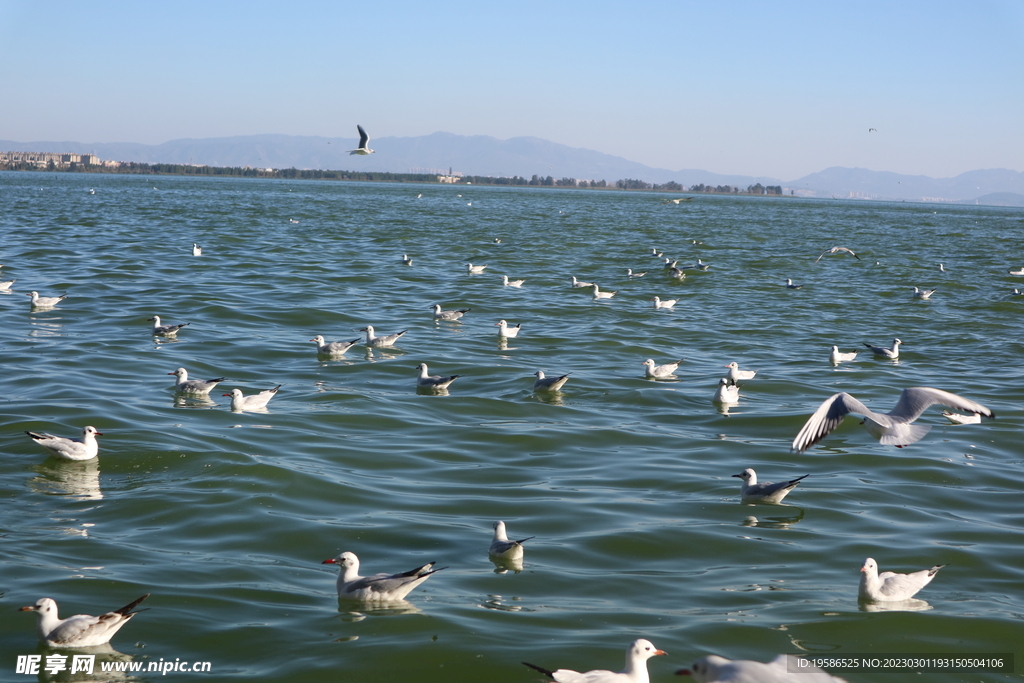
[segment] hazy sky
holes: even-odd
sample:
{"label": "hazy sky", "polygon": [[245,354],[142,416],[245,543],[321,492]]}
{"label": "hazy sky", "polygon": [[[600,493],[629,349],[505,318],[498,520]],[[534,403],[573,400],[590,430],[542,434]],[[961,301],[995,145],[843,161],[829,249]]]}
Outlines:
{"label": "hazy sky", "polygon": [[0,140],[159,143],[174,139],[271,133],[354,137],[359,122],[375,137],[424,135],[438,131],[500,138],[531,136],[617,155],[656,167],[768,176],[788,180],[835,165],[946,178],[979,167],[1024,170],[1024,0],[961,0],[821,2],[684,0],[641,2],[309,2],[38,2],[0,0]]}

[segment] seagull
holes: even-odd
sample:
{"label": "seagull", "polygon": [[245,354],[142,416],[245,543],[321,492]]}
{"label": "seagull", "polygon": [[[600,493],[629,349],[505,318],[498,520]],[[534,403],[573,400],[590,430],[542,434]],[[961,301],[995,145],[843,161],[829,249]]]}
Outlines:
{"label": "seagull", "polygon": [[805,475],[789,481],[776,483],[768,482],[758,483],[756,472],[752,468],[747,468],[741,473],[732,476],[743,480],[741,487],[741,503],[754,503],[758,502],[769,503],[779,503],[797,486],[800,481],[810,475]]}
{"label": "seagull", "polygon": [[335,558],[324,560],[321,564],[338,564],[342,570],[337,581],[337,587],[339,598],[357,599],[366,602],[391,602],[403,600],[407,594],[433,574],[446,568],[432,569],[435,563],[431,562],[406,572],[388,575],[381,573],[363,577],[358,574],[360,562],[357,556],[351,552],[343,552]]}
{"label": "seagull", "polygon": [[75,461],[81,461],[93,459],[98,455],[99,446],[95,436],[104,435],[92,426],[85,426],[82,431],[82,439],[76,439],[56,436],[46,433],[28,431],[24,432],[38,444],[60,459]]}
{"label": "seagull", "polygon": [[654,647],[652,643],[645,639],[639,639],[631,643],[626,652],[626,664],[623,672],[615,673],[605,670],[594,670],[582,673],[566,669],[548,670],[527,662],[521,662],[525,665],[544,674],[557,683],[649,683],[649,676],[646,663],[652,656],[666,655],[667,653]]}
{"label": "seagull", "polygon": [[[1020,296],[1024,295],[1024,292],[1021,292],[1018,288],[1014,288],[1011,293],[1011,296]],[[4,284],[5,283],[0,283],[0,289],[3,289],[2,284]],[[11,283],[6,283],[9,284]]]}
{"label": "seagull", "polygon": [[95,190],[94,188],[90,188],[88,191],[88,194],[93,195],[95,195]]}
{"label": "seagull", "polygon": [[501,243],[501,239],[499,238],[495,238],[493,241],[494,244],[499,244]]}
{"label": "seagull", "polygon": [[627,268],[626,271],[628,277],[633,278],[638,277],[642,277],[647,274],[647,271],[636,273],[631,268]]}
{"label": "seagull", "polygon": [[67,294],[56,297],[40,297],[36,291],[32,291],[26,295],[31,297],[31,306],[34,308],[46,308],[55,306],[64,299],[67,298]]}
{"label": "seagull", "polygon": [[488,266],[484,265],[475,266],[471,263],[467,263],[468,272],[472,274],[478,274],[483,273]]}
{"label": "seagull", "polygon": [[153,317],[146,320],[154,323],[152,331],[152,334],[156,336],[175,337],[180,329],[190,324],[191,323],[186,323],[174,325],[162,325],[161,320],[159,316],[154,315]]}
{"label": "seagull", "polygon": [[593,299],[597,300],[602,299],[609,299],[613,297],[617,292],[616,291],[602,292],[599,290],[599,286],[595,283],[593,286]]}
{"label": "seagull", "polygon": [[690,266],[686,266],[687,269],[692,269],[706,271],[710,268],[710,264],[705,263],[698,257],[696,264]]}
{"label": "seagull", "polygon": [[663,253],[659,251],[656,247],[652,247],[651,250],[651,255],[654,257],[661,258],[663,255]]}
{"label": "seagull", "polygon": [[408,266],[412,266],[413,262],[413,259],[406,254],[403,254],[402,258],[401,260],[403,264]]}
{"label": "seagull", "polygon": [[646,367],[645,372],[645,376],[650,379],[666,379],[674,377],[674,373],[680,364],[684,359],[662,365],[655,365],[654,359],[647,359],[641,364]]}
{"label": "seagull", "polygon": [[416,368],[420,372],[417,382],[417,387],[421,389],[426,389],[436,391],[446,390],[450,384],[457,379],[459,375],[448,376],[432,375],[428,375],[428,366],[424,363],[419,363]]}
{"label": "seagull", "polygon": [[733,384],[730,384],[728,378],[721,378],[718,387],[712,400],[718,403],[737,403],[739,396],[739,387]]}
{"label": "seagull", "polygon": [[830,361],[834,366],[841,362],[855,360],[857,354],[856,352],[850,353],[843,353],[839,351],[837,346],[833,345],[831,349],[830,357]]}
{"label": "seagull", "polygon": [[0,291],[11,291],[11,286],[15,283],[17,279],[11,279],[13,280],[0,282]]}
{"label": "seagull", "polygon": [[977,424],[981,422],[981,415],[977,414],[968,415],[964,415],[947,411],[943,411],[942,414],[946,419],[955,424]]}
{"label": "seagull", "polygon": [[198,256],[202,255],[202,249],[197,243],[193,243],[192,251],[192,255],[194,256]]}
{"label": "seagull", "polygon": [[742,371],[738,369],[738,363],[734,361],[724,367],[730,368],[727,377],[733,384],[738,380],[743,380],[752,379],[757,373],[757,371]]}
{"label": "seagull", "polygon": [[290,218],[289,221],[290,224],[299,224],[300,222],[299,220],[292,218]]}
{"label": "seagull", "polygon": [[663,204],[672,203],[677,205],[685,201],[690,201],[694,198],[690,197],[683,197],[685,198],[670,199],[662,201]]}
{"label": "seagull", "polygon": [[578,281],[576,277],[572,276],[571,281],[574,288],[592,287],[595,283],[589,282]]}
{"label": "seagull", "polygon": [[817,263],[824,255],[828,254],[832,254],[840,252],[844,252],[848,253],[853,256],[858,260],[860,260],[858,256],[850,249],[843,247],[836,246],[826,250],[816,259],[815,263]]}
{"label": "seagull", "polygon": [[491,556],[509,560],[521,560],[524,553],[522,543],[535,537],[529,537],[518,540],[510,540],[507,536],[505,523],[501,520],[493,522],[494,536],[487,553]]}
{"label": "seagull", "polygon": [[1016,276],[1024,276],[1024,267],[1014,270],[1012,269],[1008,270],[1008,274]]}
{"label": "seagull", "polygon": [[686,275],[683,269],[675,268],[670,269],[670,276],[675,279],[680,281],[686,278]]}
{"label": "seagull", "polygon": [[926,290],[922,290],[915,286],[914,289],[914,298],[919,299],[926,300],[930,299],[931,295],[935,293],[937,289]]}
{"label": "seagull", "polygon": [[569,373],[558,377],[546,377],[544,371],[539,370],[534,374],[537,378],[534,383],[534,391],[544,391],[553,392],[560,391],[563,385],[568,381]]}
{"label": "seagull", "polygon": [[188,373],[183,367],[166,374],[177,376],[175,388],[177,392],[202,395],[208,395],[211,390],[219,383],[225,380],[224,377],[208,380],[188,380]]}
{"label": "seagull", "polygon": [[943,263],[939,263],[938,266],[939,271],[942,272],[946,272],[948,271],[944,268],[944,264]]}
{"label": "seagull", "polygon": [[440,304],[434,304],[433,307],[434,312],[433,315],[434,320],[452,321],[456,321],[462,317],[463,315],[471,310],[470,308],[444,311],[441,308]]}
{"label": "seagull", "polygon": [[949,392],[929,387],[913,387],[904,389],[894,409],[886,414],[875,413],[849,393],[837,393],[825,400],[808,420],[794,439],[791,449],[797,452],[801,452],[813,446],[834,430],[843,420],[846,415],[851,413],[865,416],[863,422],[870,434],[884,445],[907,446],[916,442],[925,436],[932,427],[925,425],[911,425],[930,406],[938,404],[995,419],[994,413],[987,407]]}
{"label": "seagull", "polygon": [[877,129],[873,128],[868,128],[869,132],[877,132]]}
{"label": "seagull", "polygon": [[322,335],[318,335],[309,341],[316,342],[318,349],[318,354],[330,356],[339,356],[345,354],[346,351],[359,341],[359,338],[345,342],[331,342],[327,343]]}
{"label": "seagull", "polygon": [[502,275],[503,285],[507,287],[511,287],[520,288],[524,284],[525,280],[509,280],[508,275]]}
{"label": "seagull", "polygon": [[863,601],[872,602],[892,602],[909,600],[922,589],[929,584],[940,569],[947,565],[936,565],[928,569],[906,574],[902,574],[891,572],[878,573],[878,566],[874,558],[867,558],[861,569],[862,574],[859,585],[858,598]]}
{"label": "seagull", "polygon": [[394,345],[401,336],[405,334],[408,330],[404,330],[393,334],[381,336],[376,336],[374,326],[368,325],[358,330],[366,333],[366,346],[371,347],[390,347]]}
{"label": "seagull", "polygon": [[782,654],[766,664],[750,660],[732,660],[716,655],[709,655],[694,662],[689,669],[677,670],[676,675],[692,675],[696,683],[847,683],[846,679],[833,676],[821,669],[790,654]]}
{"label": "seagull", "polygon": [[349,155],[368,155],[374,153],[374,150],[368,148],[369,137],[361,125],[356,124],[360,137],[359,144],[357,148],[353,150],[349,150]]}
{"label": "seagull", "polygon": [[655,296],[650,300],[654,302],[654,309],[671,309],[677,302],[677,300],[673,299],[663,301],[657,296]]}
{"label": "seagull", "polygon": [[899,346],[903,343],[899,338],[894,338],[892,347],[891,349],[872,345],[867,343],[863,344],[874,354],[892,360],[896,360],[899,356]]}
{"label": "seagull", "polygon": [[521,322],[514,327],[510,327],[505,320],[500,320],[496,325],[499,329],[499,336],[503,338],[515,338],[521,330]]}
{"label": "seagull", "polygon": [[678,259],[673,260],[667,257],[664,259],[663,268],[667,269],[675,268],[678,263]]}
{"label": "seagull", "polygon": [[799,289],[803,287],[803,284],[799,285],[793,284],[792,280],[788,278],[787,277],[786,283],[786,287],[789,289]]}
{"label": "seagull", "polygon": [[137,612],[131,611],[151,595],[147,593],[124,607],[99,616],[94,616],[81,614],[62,619],[58,618],[58,606],[52,598],[42,598],[32,605],[21,607],[19,611],[36,611],[40,618],[38,623],[40,639],[55,648],[84,648],[106,644],[118,630],[124,626]]}
{"label": "seagull", "polygon": [[231,405],[231,412],[259,411],[264,410],[269,402],[277,393],[281,385],[250,396],[243,396],[241,389],[235,388],[228,394],[223,394],[223,396],[232,398]]}

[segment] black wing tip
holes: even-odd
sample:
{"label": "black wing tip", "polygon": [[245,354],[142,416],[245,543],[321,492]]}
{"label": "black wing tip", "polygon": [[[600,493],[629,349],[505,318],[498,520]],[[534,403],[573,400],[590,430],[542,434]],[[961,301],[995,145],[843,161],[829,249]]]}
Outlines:
{"label": "black wing tip", "polygon": [[940,565],[937,565],[932,567],[929,571],[929,576],[933,576],[941,569],[946,566],[948,566],[948,564],[944,564]]}
{"label": "black wing tip", "polygon": [[146,599],[151,596],[151,593],[146,593],[127,605],[115,611],[115,612],[127,617],[135,613],[132,610]]}
{"label": "black wing tip", "polygon": [[535,537],[529,537],[514,541],[516,542],[514,543],[520,544],[537,537],[533,536]]}
{"label": "black wing tip", "polygon": [[554,672],[530,663],[523,661],[521,663],[528,667],[533,669],[544,674],[553,680],[554,680]]}

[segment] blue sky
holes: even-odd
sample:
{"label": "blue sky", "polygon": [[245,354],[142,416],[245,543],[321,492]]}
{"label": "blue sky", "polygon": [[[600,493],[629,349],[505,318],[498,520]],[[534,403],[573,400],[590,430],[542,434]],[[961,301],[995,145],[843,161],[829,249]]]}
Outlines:
{"label": "blue sky", "polygon": [[770,176],[788,180],[835,165],[946,178],[979,167],[1024,170],[1024,4],[1021,0],[804,2],[459,2],[302,3],[240,2],[35,2],[0,0],[0,81],[5,101],[0,109],[0,139],[162,143],[167,140],[267,133],[355,137],[355,123],[362,123],[373,137],[426,135],[438,131],[501,138],[533,136],[616,155],[656,167]]}

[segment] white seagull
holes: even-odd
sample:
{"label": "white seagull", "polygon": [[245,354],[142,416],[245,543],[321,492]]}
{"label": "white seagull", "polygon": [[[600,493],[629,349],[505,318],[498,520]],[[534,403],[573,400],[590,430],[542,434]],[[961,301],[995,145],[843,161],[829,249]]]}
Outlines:
{"label": "white seagull", "polygon": [[738,363],[734,361],[724,367],[730,368],[727,374],[727,378],[734,383],[740,380],[752,379],[757,373],[757,371],[749,371],[739,370]]}
{"label": "white seagull", "polygon": [[46,308],[55,306],[68,296],[66,294],[58,297],[40,297],[36,291],[32,291],[26,295],[31,297],[31,306],[34,308]]}
{"label": "white seagull", "polygon": [[892,360],[898,359],[899,355],[899,346],[904,343],[899,338],[894,338],[892,348],[880,347],[865,343],[863,344],[874,354]]}
{"label": "white seagull", "polygon": [[1008,274],[1016,276],[1024,276],[1024,267],[1014,270],[1012,269],[1008,270]]}
{"label": "white seagull", "polygon": [[375,335],[375,328],[371,324],[358,330],[366,333],[366,346],[371,347],[391,347],[397,342],[399,338],[407,332],[407,330],[402,331],[388,335],[378,336]]}
{"label": "white seagull", "polygon": [[614,291],[603,292],[599,290],[599,286],[595,283],[593,286],[593,300],[606,299],[610,299],[618,292]]}
{"label": "white seagull", "polygon": [[493,523],[494,536],[487,553],[491,556],[509,560],[522,560],[524,553],[522,543],[535,537],[529,537],[518,540],[510,540],[507,535],[505,523],[499,520]]}
{"label": "white seagull", "polygon": [[511,287],[520,288],[524,284],[525,280],[509,280],[508,275],[502,275],[503,286],[507,287]]}
{"label": "white seagull", "polygon": [[806,662],[798,663],[798,658],[788,654],[782,654],[766,664],[750,660],[732,660],[716,655],[710,655],[702,658],[693,663],[690,668],[677,671],[676,675],[692,675],[695,683],[847,683],[846,679],[832,676],[823,670]]}
{"label": "white seagull", "polygon": [[24,432],[34,441],[57,457],[65,460],[80,461],[93,459],[98,456],[99,445],[95,437],[104,435],[92,426],[85,426],[82,431],[82,438],[78,439],[56,436],[50,434],[28,431]]}
{"label": "white seagull", "polygon": [[654,302],[654,309],[670,309],[677,303],[677,299],[671,299],[662,301],[659,296],[655,296],[650,300]]}
{"label": "white seagull", "polygon": [[943,263],[939,263],[938,266],[939,271],[942,272],[947,272],[947,270],[945,268]]}
{"label": "white seagull", "polygon": [[471,263],[467,263],[467,269],[470,274],[480,274],[489,266],[485,265],[475,265]]}
{"label": "white seagull", "polygon": [[349,150],[349,155],[368,155],[374,153],[374,150],[368,148],[369,136],[362,127],[363,126],[357,124],[357,129],[359,133],[360,137],[359,143],[357,148],[353,150]]}
{"label": "white seagull", "polygon": [[537,378],[534,383],[534,391],[540,391],[555,392],[560,391],[563,385],[568,381],[569,373],[558,377],[546,377],[544,371],[539,370],[534,374]]}
{"label": "white seagull", "polygon": [[513,327],[509,326],[505,320],[500,320],[496,325],[499,329],[499,336],[503,338],[515,338],[521,330],[521,323],[520,323]]}
{"label": "white seagull", "polygon": [[435,391],[439,391],[446,390],[450,384],[457,379],[459,375],[448,376],[432,375],[428,375],[428,368],[426,363],[419,363],[416,368],[420,372],[417,382],[418,389],[425,389]]}
{"label": "white seagull", "polygon": [[786,287],[789,289],[799,289],[803,287],[803,284],[799,285],[793,284],[793,282],[791,279],[787,278],[786,283]]}
{"label": "white seagull", "polygon": [[198,256],[202,255],[202,247],[200,247],[197,243],[193,243],[192,250],[192,255],[194,256]]}
{"label": "white seagull", "polygon": [[359,338],[345,342],[325,342],[323,335],[318,335],[309,341],[317,343],[318,354],[329,356],[339,356],[345,354],[349,348],[359,341]]}
{"label": "white seagull", "polygon": [[936,565],[928,569],[906,574],[902,574],[891,572],[878,573],[878,566],[874,558],[867,558],[861,569],[862,575],[860,581],[858,594],[859,600],[871,602],[892,602],[909,600],[923,588],[930,583],[938,571],[946,565]]}
{"label": "white seagull", "polygon": [[16,281],[16,279],[11,279],[13,280],[0,282],[0,291],[10,291],[12,286]]}
{"label": "white seagull", "polygon": [[250,396],[244,396],[241,390],[237,388],[233,389],[231,393],[222,395],[231,397],[231,412],[260,411],[264,410],[269,402],[277,393],[281,385]]}
{"label": "white seagull", "polygon": [[579,281],[574,275],[571,278],[573,288],[577,288],[592,287],[595,283],[589,282]]}
{"label": "white seagull", "polygon": [[834,365],[838,365],[840,362],[856,360],[857,352],[847,353],[839,352],[838,346],[834,345],[831,347],[830,358],[829,356],[830,362]]}
{"label": "white seagull", "polygon": [[370,602],[392,602],[404,600],[405,596],[434,573],[446,568],[432,569],[435,563],[431,562],[406,572],[394,574],[380,573],[364,577],[358,574],[360,562],[358,558],[353,552],[343,552],[335,558],[324,560],[321,564],[337,564],[342,570],[337,580],[337,589],[339,597]]}
{"label": "white seagull", "polygon": [[650,379],[666,379],[674,377],[674,373],[677,369],[684,359],[662,365],[655,365],[654,359],[647,359],[641,364],[645,366],[645,376]]}
{"label": "white seagull", "polygon": [[884,445],[907,446],[918,441],[928,433],[930,426],[912,424],[927,408],[937,404],[994,419],[994,413],[987,407],[949,392],[929,387],[913,387],[904,389],[894,409],[886,414],[876,413],[848,393],[836,393],[823,402],[807,421],[795,438],[791,447],[795,452],[801,452],[813,446],[830,433],[851,413],[864,416],[863,423],[871,435]]}
{"label": "white seagull", "polygon": [[445,321],[456,321],[462,317],[463,315],[471,310],[471,308],[451,310],[442,310],[440,304],[433,304],[433,316],[434,320]]}
{"label": "white seagull", "polygon": [[159,316],[154,315],[153,317],[146,320],[153,322],[152,334],[156,336],[175,337],[180,329],[186,326],[190,325],[190,323],[186,323],[173,325],[162,325],[161,320]]}
{"label": "white seagull", "polygon": [[402,258],[401,260],[403,264],[408,266],[412,266],[413,262],[413,259],[406,254],[403,254]]}
{"label": "white seagull", "polygon": [[914,289],[914,298],[918,299],[927,300],[938,290],[936,289],[926,290],[922,290],[915,286]]}
{"label": "white seagull", "polygon": [[683,269],[673,267],[669,272],[672,278],[680,281],[686,278],[686,275]]}
{"label": "white seagull", "polygon": [[605,670],[594,670],[582,673],[567,669],[549,670],[527,662],[521,662],[525,665],[544,674],[557,683],[649,683],[649,675],[646,662],[651,657],[668,654],[658,649],[649,641],[645,639],[639,639],[630,644],[626,652],[626,662],[623,671],[616,673]]}
{"label": "white seagull", "polygon": [[775,483],[769,482],[758,483],[757,476],[754,470],[747,467],[743,472],[731,476],[742,479],[741,492],[741,503],[754,503],[758,502],[769,503],[780,503],[799,483],[803,479],[810,475],[805,475],[789,481]]}
{"label": "white seagull", "polygon": [[99,616],[94,616],[82,614],[60,619],[56,602],[50,598],[42,598],[32,605],[21,607],[19,611],[36,611],[40,618],[38,623],[40,639],[55,648],[79,648],[92,647],[108,643],[114,634],[121,628],[138,612],[131,611],[151,594],[147,593],[124,607]]}
{"label": "white seagull", "polygon": [[713,398],[714,402],[726,404],[731,404],[738,403],[739,393],[739,388],[736,384],[731,384],[727,378],[721,378]]}
{"label": "white seagull", "polygon": [[225,380],[224,377],[208,380],[189,380],[187,371],[183,368],[179,368],[174,371],[166,374],[176,376],[175,390],[180,393],[184,393],[202,395],[208,395],[211,390],[219,383]]}
{"label": "white seagull", "polygon": [[817,263],[821,258],[827,254],[832,254],[840,252],[844,252],[848,253],[852,256],[858,260],[860,260],[858,256],[850,249],[843,247],[836,246],[826,250],[816,259],[815,263]]}
{"label": "white seagull", "polygon": [[642,277],[647,274],[647,271],[641,272],[634,272],[631,268],[627,268],[626,270],[628,278]]}

